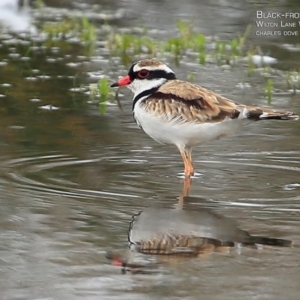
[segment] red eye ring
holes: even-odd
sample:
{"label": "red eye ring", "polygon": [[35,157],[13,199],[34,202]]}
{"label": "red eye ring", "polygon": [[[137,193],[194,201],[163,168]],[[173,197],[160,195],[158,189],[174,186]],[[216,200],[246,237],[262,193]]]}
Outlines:
{"label": "red eye ring", "polygon": [[142,79],[147,78],[149,76],[150,72],[148,70],[144,69],[140,70],[138,73],[138,77]]}

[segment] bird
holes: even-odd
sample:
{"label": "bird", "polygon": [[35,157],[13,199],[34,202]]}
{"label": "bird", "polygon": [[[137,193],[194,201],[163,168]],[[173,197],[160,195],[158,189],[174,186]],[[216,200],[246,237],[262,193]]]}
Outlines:
{"label": "bird", "polygon": [[165,64],[153,58],[148,58],[133,63],[129,70],[127,75],[121,78],[110,86],[113,87],[127,87],[134,93],[132,105],[133,116],[139,127],[143,129],[146,134],[156,141],[162,144],[173,144],[178,148],[182,157],[184,164],[184,172],[185,178],[191,178],[194,174],[194,169],[192,159],[192,148],[196,146],[206,144],[211,141],[219,139],[233,133],[244,123],[249,123],[250,121],[269,120],[273,119],[282,120],[296,120],[300,117],[293,112],[240,104],[201,86],[183,80],[177,79],[175,74],[171,68]]}

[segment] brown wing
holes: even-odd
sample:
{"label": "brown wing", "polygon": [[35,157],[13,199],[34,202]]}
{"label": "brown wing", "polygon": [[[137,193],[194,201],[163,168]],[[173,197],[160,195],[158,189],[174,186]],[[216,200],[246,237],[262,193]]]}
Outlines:
{"label": "brown wing", "polygon": [[233,119],[238,117],[240,113],[236,104],[228,99],[210,91],[200,86],[192,84],[191,83],[179,80],[171,80],[164,84],[152,95],[142,102],[149,111],[155,111],[157,115],[164,115],[168,120],[177,118],[184,122],[194,122],[198,123],[207,122],[219,122],[227,118]]}
{"label": "brown wing", "polygon": [[228,119],[247,119],[255,121],[265,119],[280,119],[284,120],[291,119],[297,120],[300,116],[288,111],[280,111],[269,108],[263,108],[255,106],[248,106],[234,102],[222,96],[202,87],[185,81],[177,80],[170,80],[161,86],[154,94],[142,101],[142,103],[149,112],[153,112],[159,116],[163,116],[167,122],[168,121],[175,119],[181,122],[193,122],[197,123],[210,122],[219,122]]}

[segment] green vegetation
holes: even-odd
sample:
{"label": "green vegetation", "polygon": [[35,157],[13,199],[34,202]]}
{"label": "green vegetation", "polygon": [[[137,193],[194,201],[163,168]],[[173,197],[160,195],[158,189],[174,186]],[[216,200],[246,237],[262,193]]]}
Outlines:
{"label": "green vegetation", "polygon": [[[266,65],[262,66],[253,60],[253,55],[259,55],[263,56],[260,49],[256,47],[250,47],[246,48],[247,39],[251,31],[251,25],[247,26],[245,32],[230,40],[222,40],[219,38],[209,38],[196,31],[192,23],[177,20],[177,35],[166,40],[150,37],[146,29],[143,30],[138,33],[122,33],[114,30],[106,24],[96,27],[85,18],[80,19],[67,19],[57,22],[46,23],[41,29],[48,34],[48,44],[60,42],[68,42],[68,38],[77,37],[83,46],[84,54],[90,55],[94,52],[95,44],[97,37],[97,31],[103,35],[104,46],[110,57],[119,57],[124,65],[129,65],[134,61],[146,56],[159,58],[167,55],[173,58],[175,63],[178,64],[184,59],[188,57],[202,65],[209,63],[234,67],[246,64],[246,69],[249,76],[255,72],[268,78],[272,69]],[[91,86],[91,94],[92,98],[99,97],[99,110],[102,115],[106,109],[106,103],[110,100],[114,99],[114,92],[109,88],[109,84],[107,78],[103,78],[99,82],[97,86]],[[286,82],[288,87],[294,90],[295,93],[300,84],[300,70],[297,72],[290,72],[287,76]],[[269,104],[271,103],[274,84],[273,79],[268,79],[265,86],[265,94]],[[193,81],[196,75],[192,73],[188,75],[188,80]]]}
{"label": "green vegetation", "polygon": [[57,38],[60,37],[65,37],[65,35],[74,31],[75,33],[78,29],[79,30],[77,21],[73,20],[66,19],[59,22],[49,22],[44,24],[42,28],[42,31],[46,32],[48,34],[48,38],[51,39]]}
{"label": "green vegetation", "polygon": [[249,76],[253,74],[255,70],[256,67],[254,63],[252,58],[254,54],[255,54],[253,50],[249,51],[248,50],[247,57],[247,72]]}
{"label": "green vegetation", "polygon": [[99,112],[102,116],[106,111],[107,106],[107,102],[113,102],[116,98],[119,107],[122,111],[122,108],[117,95],[114,90],[111,89],[110,86],[108,79],[104,76],[103,78],[99,80],[97,84],[91,84],[90,87],[90,97],[93,101],[97,98],[99,98],[98,102],[99,106]]}
{"label": "green vegetation", "polygon": [[81,19],[80,34],[80,38],[84,46],[85,51],[84,51],[87,55],[91,55],[93,52],[95,47],[95,43],[97,39],[96,30],[94,25],[90,23],[88,19],[84,17],[84,18]]}
{"label": "green vegetation", "polygon": [[105,103],[107,102],[109,94],[109,90],[110,91],[108,79],[105,77],[100,80],[99,81],[97,85],[100,97],[99,100],[99,110],[100,114],[104,114],[106,110],[106,106]]}
{"label": "green vegetation", "polygon": [[287,87],[288,89],[292,89],[294,94],[296,94],[297,90],[300,86],[300,69],[297,71],[292,71],[288,72],[286,80],[287,82]]}
{"label": "green vegetation", "polygon": [[[203,34],[194,32],[194,27],[192,23],[187,23],[181,20],[177,21],[178,36],[170,38],[165,41],[156,40],[149,37],[146,30],[140,35],[115,33],[115,31],[109,35],[107,43],[111,56],[120,56],[124,64],[131,63],[136,55],[145,54],[149,54],[149,56],[159,56],[169,52],[173,57],[175,62],[179,64],[183,55],[192,55],[198,58],[198,63],[205,65],[208,59],[219,64],[231,64],[239,58],[243,56],[245,42],[251,30],[251,26],[248,26],[243,34],[229,41],[222,41],[218,40],[208,43],[206,38]],[[209,49],[214,47],[214,52]]]}
{"label": "green vegetation", "polygon": [[87,18],[83,17],[82,19],[65,19],[59,22],[51,22],[45,23],[42,27],[42,31],[48,33],[47,45],[50,46],[58,44],[62,41],[67,39],[71,37],[75,37],[79,38],[79,39],[82,44],[84,49],[83,51],[85,55],[90,55],[93,53],[95,44],[97,38],[95,26],[89,22]]}
{"label": "green vegetation", "polygon": [[171,53],[175,57],[175,61],[179,63],[179,60],[184,53],[188,50],[193,51],[198,54],[198,59],[200,64],[205,64],[206,60],[206,39],[204,35],[198,33],[194,33],[192,24],[188,24],[181,20],[178,20],[177,25],[179,32],[179,37],[173,37],[169,39],[165,42],[164,49],[167,52]]}
{"label": "green vegetation", "polygon": [[43,0],[35,0],[34,4],[35,8],[40,9],[44,4]]}
{"label": "green vegetation", "polygon": [[[178,20],[177,22],[178,36],[170,38],[165,41],[154,39],[149,36],[146,29],[140,34],[136,34],[111,32],[104,37],[110,56],[117,56],[121,57],[123,64],[128,65],[138,56],[142,54],[146,54],[152,57],[164,56],[166,52],[170,54],[178,65],[184,55],[191,55],[197,58],[198,62],[203,65],[207,63],[207,61],[214,62],[220,65],[225,64],[233,65],[238,59],[244,57],[244,47],[248,36],[251,30],[251,26],[247,27],[244,33],[233,39],[228,41],[216,40],[207,41],[207,38],[203,34],[195,32],[193,24]],[[45,24],[41,29],[48,34],[48,44],[55,43],[62,40],[65,40],[70,37],[78,37],[84,46],[84,53],[89,56],[94,52],[94,47],[97,37],[95,26],[90,23],[87,18],[80,19],[65,19],[58,22],[50,22]]]}
{"label": "green vegetation", "polygon": [[149,54],[149,56],[156,56],[158,44],[154,40],[147,36],[146,32],[141,36],[137,36],[129,34],[124,34],[114,33],[110,34],[108,38],[107,43],[111,56],[120,56],[124,64],[126,65],[132,61],[132,57],[139,54],[144,53]]}
{"label": "green vegetation", "polygon": [[189,73],[187,77],[187,80],[191,82],[194,82],[195,80],[195,74],[193,73]]}
{"label": "green vegetation", "polygon": [[274,84],[272,79],[268,79],[265,87],[265,94],[267,98],[268,104],[270,105],[272,101],[272,97],[273,89]]}

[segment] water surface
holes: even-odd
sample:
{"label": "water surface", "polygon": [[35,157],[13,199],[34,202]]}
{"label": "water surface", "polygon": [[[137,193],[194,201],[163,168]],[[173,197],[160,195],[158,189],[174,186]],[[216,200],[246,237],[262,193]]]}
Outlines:
{"label": "water surface", "polygon": [[[201,299],[297,299],[299,293],[300,159],[300,123],[268,121],[256,123],[246,127],[233,137],[194,149],[193,153],[195,168],[199,174],[193,179],[190,195],[185,201],[195,206],[206,207],[237,221],[244,230],[257,234],[293,240],[294,248],[236,249],[227,254],[213,254],[203,259],[191,259],[183,262],[163,265],[161,273],[153,275],[122,275],[120,268],[111,266],[105,256],[108,249],[124,252],[127,246],[127,231],[133,214],[150,205],[175,208],[183,186],[181,175],[183,167],[178,150],[174,147],[159,145],[144,134],[134,123],[131,111],[131,95],[129,91],[122,91],[123,112],[115,105],[109,106],[105,115],[100,116],[96,104],[89,101],[88,95],[71,90],[94,80],[86,74],[104,73],[114,80],[126,72],[127,67],[110,63],[99,51],[92,58],[84,57],[75,44],[68,49],[48,48],[38,43],[29,56],[26,39],[15,39],[15,32],[8,31],[2,38],[0,53],[1,70],[0,89],[0,236],[0,281],[1,299]],[[193,12],[196,27],[205,34],[233,37],[255,19],[253,13],[257,9],[250,3],[209,5],[188,0],[184,8],[179,2],[135,1],[111,2],[103,1],[103,9],[112,13],[116,9],[124,10],[127,17],[115,22],[121,27],[129,27],[141,23],[150,28],[164,28],[161,34],[168,37],[174,34],[173,17],[187,18]],[[221,67],[212,65],[203,66],[185,61],[179,66],[171,65],[181,79],[186,79],[191,71],[196,72],[195,81],[235,100],[250,104],[267,105],[264,95],[264,80],[258,75],[248,76],[242,67],[224,71]],[[298,54],[277,51],[283,43],[298,43],[298,39],[263,39],[253,36],[252,43],[261,45],[280,61],[278,67],[299,62]],[[272,106],[299,112],[299,96],[290,94],[284,86],[274,94]],[[71,11],[79,8],[77,1],[64,4]],[[89,1],[83,10],[92,11],[94,2]],[[287,4],[275,8],[283,12],[291,8]],[[240,89],[240,83],[250,82],[250,88]],[[48,2],[56,9],[64,9],[54,1]]]}

